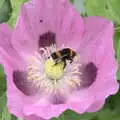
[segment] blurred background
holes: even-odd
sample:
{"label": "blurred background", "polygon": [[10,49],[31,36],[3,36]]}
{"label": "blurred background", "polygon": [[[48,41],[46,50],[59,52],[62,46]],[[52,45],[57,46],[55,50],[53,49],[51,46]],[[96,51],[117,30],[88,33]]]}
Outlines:
{"label": "blurred background", "polygon": [[[111,20],[114,22],[115,29],[114,42],[114,48],[116,52],[116,56],[115,56],[119,63],[120,59],[120,0],[70,0],[75,7],[76,7],[78,11],[80,11],[81,16],[85,17],[90,16],[101,16]],[[106,100],[106,104],[104,105],[103,109],[95,113],[87,113],[82,115],[78,115],[78,114],[73,112],[69,110],[64,112],[59,118],[54,118],[51,120],[120,120],[120,94],[119,91],[116,95],[112,96],[111,96]],[[0,23],[4,23],[3,22],[8,24],[12,27],[14,27],[18,14],[19,16],[20,6],[25,2],[29,0],[0,0]],[[9,113],[6,106],[6,80],[4,71],[2,66],[0,64],[0,120],[22,120],[21,118],[17,118]],[[117,77],[118,83],[120,80],[120,71],[118,68]]]}

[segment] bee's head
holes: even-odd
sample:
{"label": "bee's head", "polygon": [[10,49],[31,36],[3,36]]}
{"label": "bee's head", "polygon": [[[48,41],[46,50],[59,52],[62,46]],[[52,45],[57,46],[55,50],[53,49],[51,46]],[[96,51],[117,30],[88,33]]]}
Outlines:
{"label": "bee's head", "polygon": [[51,54],[52,59],[55,60],[58,58],[57,54],[55,52]]}

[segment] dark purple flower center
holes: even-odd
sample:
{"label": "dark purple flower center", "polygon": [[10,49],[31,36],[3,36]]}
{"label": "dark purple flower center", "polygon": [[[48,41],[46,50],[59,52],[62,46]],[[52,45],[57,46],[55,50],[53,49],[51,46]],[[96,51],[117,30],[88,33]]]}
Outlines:
{"label": "dark purple flower center", "polygon": [[54,94],[52,95],[50,100],[52,104],[61,104],[65,103],[65,99],[66,101],[65,96],[62,95],[58,93],[56,94]]}
{"label": "dark purple flower center", "polygon": [[56,37],[55,33],[49,31],[39,36],[39,48],[44,47],[42,48],[50,46],[51,44],[55,44],[56,43],[55,39],[56,41]]}
{"label": "dark purple flower center", "polygon": [[97,69],[96,65],[92,62],[88,63],[88,64],[84,66],[82,73],[81,80],[82,78],[81,85],[82,83],[82,87],[90,87],[88,86],[92,85],[92,83],[96,80],[97,74],[98,69]]}
{"label": "dark purple flower center", "polygon": [[14,71],[13,74],[13,80],[17,88],[25,94],[29,96],[29,95],[33,95],[37,93],[38,89],[36,87],[32,82],[33,81],[28,81],[27,78],[27,73],[24,71]]}

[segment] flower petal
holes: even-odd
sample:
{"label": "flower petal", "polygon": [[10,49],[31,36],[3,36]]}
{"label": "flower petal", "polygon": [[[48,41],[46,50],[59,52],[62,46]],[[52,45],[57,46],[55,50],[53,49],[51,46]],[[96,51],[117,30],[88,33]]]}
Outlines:
{"label": "flower petal", "polygon": [[[19,75],[21,79],[21,77],[22,76],[21,73],[18,75],[15,73],[17,78],[16,79],[18,80],[13,81],[13,74],[15,70],[16,69],[12,68],[9,64],[9,62],[6,58],[5,60],[6,57],[2,57],[5,59],[0,59],[0,63],[3,64],[4,68],[7,78],[7,105],[11,113],[19,117],[25,118],[24,117],[24,115],[27,116],[35,114],[36,115],[39,117],[47,119],[52,118],[54,116],[58,117],[60,113],[61,113],[67,109],[67,106],[63,104],[59,105],[53,105],[49,103],[46,100],[45,96],[41,100],[40,95],[40,93],[38,96],[27,96],[29,95],[29,91],[28,90],[30,86],[27,86],[28,89],[26,91],[26,87],[24,90],[24,85],[22,85],[22,90],[21,88],[21,84],[23,79],[22,79],[19,80]],[[39,99],[41,101],[42,103],[39,103]],[[25,77],[24,75],[23,77]],[[31,95],[31,91],[30,94]],[[21,83],[20,81],[21,80]],[[26,83],[25,84],[26,86]]]}
{"label": "flower petal", "polygon": [[25,116],[24,119],[27,120],[46,120],[44,119],[34,115],[30,115],[32,116]]}
{"label": "flower petal", "polygon": [[105,100],[99,100],[95,102],[87,109],[87,112],[95,112],[101,109],[103,106],[105,102]]}
{"label": "flower petal", "polygon": [[12,77],[10,76],[12,76],[12,72],[10,71],[12,71],[12,67],[9,65],[9,61],[6,61],[8,60],[4,58],[4,60],[2,59],[0,59],[0,63],[4,66],[4,70],[6,74],[7,78],[7,105],[11,113],[12,113],[20,117],[22,117],[21,107],[22,107],[23,102],[20,96],[21,96],[21,94],[17,88],[15,86],[12,81]]}
{"label": "flower petal", "polygon": [[[24,53],[25,54],[27,55],[29,52],[29,54],[32,53],[38,48],[37,43],[38,42],[36,36],[36,32],[33,24],[35,24],[31,21],[30,20],[29,15],[31,14],[28,14],[28,9],[24,6],[26,5],[24,5],[21,10],[21,13],[18,19],[14,32],[12,36],[12,43],[14,47],[17,51],[17,52],[21,53],[19,54],[23,56],[21,57],[25,57]],[[31,12],[32,6],[31,8],[32,4],[29,3],[29,8]],[[32,13],[33,13],[32,11],[31,15],[32,17]]]}
{"label": "flower petal", "polygon": [[46,104],[40,104],[42,103],[38,104],[38,103],[31,106],[28,106],[24,107],[24,114],[28,116],[29,115],[35,114],[36,115],[45,119],[49,119],[53,117],[57,117],[63,112],[67,109],[68,109],[68,106],[65,104],[56,105],[48,104],[44,103]]}
{"label": "flower petal", "polygon": [[[78,43],[80,39],[83,32],[83,26],[82,19],[79,14],[71,4],[66,0],[59,0],[61,1],[55,0],[50,0],[52,1],[46,0],[35,0],[35,1],[27,3],[22,7],[21,13],[17,23],[16,28],[13,34],[12,38],[12,42],[16,50],[23,56],[25,56],[25,53],[29,54],[35,51],[41,47],[43,47],[41,43],[40,45],[41,42],[44,43],[44,47],[45,45],[47,46],[53,44],[51,43],[56,43],[58,47],[60,47],[64,44],[66,46],[70,47],[74,49],[77,47],[78,47]],[[47,34],[48,33],[53,33],[54,37],[50,37],[50,39],[40,39],[43,35]],[[74,42],[74,46],[73,44]]]}
{"label": "flower petal", "polygon": [[[63,6],[57,11],[56,12],[57,15],[58,13],[61,14],[57,17],[60,19],[60,23],[57,25],[59,25],[58,28],[59,28],[57,34],[58,32],[56,42],[58,47],[61,48],[64,44],[64,47],[68,47],[74,50],[76,50],[79,46],[80,40],[81,40],[84,29],[83,21],[81,17],[79,12],[74,8],[74,6],[68,3],[67,4],[67,0],[64,0],[64,6]],[[66,5],[65,3],[66,1]],[[63,9],[62,7],[64,7]]]}
{"label": "flower petal", "polygon": [[[13,66],[17,68],[17,67],[22,65],[22,60],[15,49],[14,49],[12,44],[11,43],[11,38],[13,31],[12,33],[12,29],[10,29],[8,25],[4,24],[0,24],[0,47],[1,51],[0,49],[0,55],[1,59],[9,61],[9,63],[13,68]],[[17,65],[16,67],[15,65],[13,64],[17,62]],[[12,61],[14,60],[14,62]],[[16,61],[20,61],[18,62]]]}
{"label": "flower petal", "polygon": [[30,96],[33,95],[37,94],[38,90],[38,88],[34,85],[32,81],[28,80],[27,79],[27,73],[24,71],[17,71],[19,70],[13,72],[13,81],[17,88],[26,95]]}
{"label": "flower petal", "polygon": [[[11,45],[11,41],[10,39],[12,35],[12,31],[7,25],[3,24],[1,24],[0,27],[0,53],[1,63],[5,61],[8,63],[5,63],[12,67],[15,71],[17,71],[24,68],[25,67],[24,64],[25,64],[24,62],[16,51],[13,47],[12,43]],[[22,87],[24,86],[27,84],[29,84],[22,78],[21,80],[20,74],[18,75],[19,74],[15,74],[19,72],[14,72],[13,75],[14,77],[15,75],[15,79],[14,80],[18,88],[24,89],[20,87],[22,86]],[[27,88],[31,88],[30,87],[30,84],[26,86],[28,86],[26,89],[25,87],[24,87],[26,91],[27,90],[28,90]],[[24,81],[24,85],[23,83]],[[34,89],[35,91],[35,88]]]}
{"label": "flower petal", "polygon": [[[13,81],[13,76],[14,70],[19,69],[20,71],[23,67],[24,68],[23,62],[15,60],[5,52],[3,48],[0,47],[0,64],[2,64],[3,65],[7,80],[7,105],[10,111],[10,112],[19,117],[23,117],[23,108],[26,104],[30,104],[34,101],[35,101],[36,98],[32,97],[32,100],[31,97],[27,96],[21,91],[20,91]],[[31,88],[29,85],[29,89]],[[15,81],[18,82],[20,81]],[[13,50],[14,52],[14,49]]]}
{"label": "flower petal", "polygon": [[25,95],[24,93],[20,91],[14,83],[13,80],[13,75],[14,69],[11,68],[8,64],[9,63],[3,62],[5,63],[1,63],[4,64],[4,67],[7,78],[7,105],[11,113],[19,117],[22,117],[23,119],[24,115],[23,110],[25,105],[29,105],[29,106],[35,102],[37,98],[32,96],[33,97]]}
{"label": "flower petal", "polygon": [[[7,76],[7,94],[8,100],[7,100],[9,108],[12,108],[12,111],[14,111],[14,114],[18,115],[19,117],[21,113],[20,107],[16,107],[17,100],[18,102],[18,106],[21,106],[21,98],[20,100],[18,93],[17,95],[17,91],[19,94],[19,92],[14,85],[12,81],[11,76],[12,75],[11,70],[16,68],[17,70],[18,66],[22,66],[20,57],[19,56],[15,50],[14,49],[11,43],[10,39],[12,34],[12,30],[10,30],[10,29],[7,25],[3,24],[0,24],[0,65],[1,63],[4,67],[4,70]],[[17,65],[14,64],[17,63]],[[12,95],[12,100],[11,98]],[[19,63],[18,61],[19,59]],[[16,104],[13,104],[14,103]]]}
{"label": "flower petal", "polygon": [[[0,24],[0,47],[3,47],[4,49],[7,48],[9,46],[10,42],[9,42],[13,32],[13,30],[9,28],[9,26],[5,24]],[[6,49],[6,50],[7,50],[8,49]],[[8,50],[8,52],[9,52],[9,51]]]}
{"label": "flower petal", "polygon": [[90,63],[92,60],[94,64],[95,62],[97,67],[101,62],[102,60],[103,62],[103,54],[104,56],[107,52],[108,54],[108,48],[110,48],[111,52],[112,57],[113,55],[113,62],[114,60],[114,55],[113,42],[112,38],[113,40],[113,26],[112,22],[109,21],[109,20],[99,17],[87,17],[89,18],[85,18],[84,21],[85,29],[83,37],[80,43],[79,49],[77,51],[80,53],[81,57],[81,62],[86,63]]}
{"label": "flower petal", "polygon": [[[86,17],[84,21],[85,25],[85,32],[83,38],[79,47],[78,52],[80,53],[81,59],[81,63],[83,64],[94,63],[98,70],[97,73],[96,79],[88,89],[85,90],[88,91],[89,91],[95,99],[93,99],[93,103],[95,103],[96,99],[99,100],[103,100],[107,97],[112,94],[115,94],[117,91],[119,86],[116,79],[116,73],[117,67],[114,55],[113,42],[113,24],[108,20],[98,17],[88,17],[87,19]],[[88,100],[89,102],[89,97]],[[89,77],[91,77],[90,75]]]}
{"label": "flower petal", "polygon": [[94,97],[91,92],[84,89],[83,89],[78,92],[73,93],[69,98],[67,102],[67,103],[69,107],[69,109],[74,110],[76,112],[81,114],[82,113],[86,112],[86,111],[90,106],[93,102],[94,101]]}

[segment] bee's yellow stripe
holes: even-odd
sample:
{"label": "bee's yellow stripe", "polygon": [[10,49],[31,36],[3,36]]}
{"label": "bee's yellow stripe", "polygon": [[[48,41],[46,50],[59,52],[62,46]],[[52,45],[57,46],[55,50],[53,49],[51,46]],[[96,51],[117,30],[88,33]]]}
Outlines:
{"label": "bee's yellow stripe", "polygon": [[70,56],[72,56],[73,52],[70,48]]}

